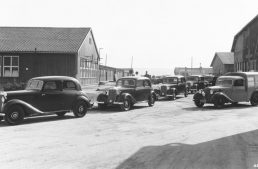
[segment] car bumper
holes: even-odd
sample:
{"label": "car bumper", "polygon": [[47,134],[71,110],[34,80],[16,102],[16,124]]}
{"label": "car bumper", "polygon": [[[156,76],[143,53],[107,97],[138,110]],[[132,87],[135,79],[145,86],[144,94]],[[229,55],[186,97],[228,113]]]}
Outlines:
{"label": "car bumper", "polygon": [[0,113],[0,117],[2,117],[6,115],[4,113]]}
{"label": "car bumper", "polygon": [[109,101],[111,102],[96,102],[99,104],[104,104],[113,105],[111,104],[121,105],[124,103],[122,102],[115,102]]}

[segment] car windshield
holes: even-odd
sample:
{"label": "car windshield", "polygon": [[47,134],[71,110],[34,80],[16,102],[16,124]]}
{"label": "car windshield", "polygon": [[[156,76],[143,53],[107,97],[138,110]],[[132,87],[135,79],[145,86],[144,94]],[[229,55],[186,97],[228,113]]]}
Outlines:
{"label": "car windshield", "polygon": [[189,76],[188,78],[187,76],[187,81],[198,81],[198,77],[196,76]]}
{"label": "car windshield", "polygon": [[216,84],[216,86],[228,86],[228,87],[232,86],[232,80],[228,79],[217,79]]}
{"label": "car windshield", "polygon": [[173,84],[177,83],[177,78],[175,77],[173,78],[165,78],[163,79],[163,83]]}
{"label": "car windshield", "polygon": [[27,90],[41,90],[43,85],[43,81],[39,80],[35,80],[31,79],[33,80],[29,80],[26,87]]}
{"label": "car windshield", "polygon": [[116,84],[116,86],[129,87],[135,87],[135,79],[119,79]]}

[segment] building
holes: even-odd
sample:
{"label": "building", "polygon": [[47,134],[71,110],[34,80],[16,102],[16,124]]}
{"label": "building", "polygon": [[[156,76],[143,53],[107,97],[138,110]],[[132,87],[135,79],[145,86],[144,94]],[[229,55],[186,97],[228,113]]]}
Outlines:
{"label": "building", "polygon": [[185,76],[194,75],[204,75],[213,74],[213,72],[212,68],[202,68],[204,67],[195,68],[179,67],[175,67],[174,72],[175,75],[181,75]]}
{"label": "building", "polygon": [[100,65],[99,66],[100,74],[99,81],[116,81],[117,79],[122,77],[131,75],[131,72],[133,72],[133,69],[129,68],[116,68],[108,66]]}
{"label": "building", "polygon": [[99,56],[93,33],[91,28],[61,28],[39,27],[0,27],[0,84],[13,83],[24,83],[29,79],[36,76],[57,75],[71,76],[76,78],[80,81],[82,85],[95,84],[99,82]]}
{"label": "building", "polygon": [[218,76],[221,75],[222,75],[228,72],[234,72],[234,53],[230,52],[216,52],[210,66],[213,68],[213,74]]}
{"label": "building", "polygon": [[254,18],[245,26],[235,35],[231,51],[232,52],[234,53],[234,70],[237,71],[257,71],[258,67],[257,68],[258,50],[258,15]]}

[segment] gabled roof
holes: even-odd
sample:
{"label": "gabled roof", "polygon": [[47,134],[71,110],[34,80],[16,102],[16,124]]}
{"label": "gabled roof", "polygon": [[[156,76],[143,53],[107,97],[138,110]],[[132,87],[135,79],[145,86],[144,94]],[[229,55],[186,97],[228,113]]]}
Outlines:
{"label": "gabled roof", "polygon": [[227,64],[234,64],[234,53],[230,52],[216,52],[214,57],[212,61],[210,66],[213,67],[214,62],[217,57],[219,58],[224,65]]}
{"label": "gabled roof", "polygon": [[91,28],[67,28],[45,27],[0,27],[0,52],[41,52],[46,53],[44,52],[65,53],[77,53],[79,49]]}

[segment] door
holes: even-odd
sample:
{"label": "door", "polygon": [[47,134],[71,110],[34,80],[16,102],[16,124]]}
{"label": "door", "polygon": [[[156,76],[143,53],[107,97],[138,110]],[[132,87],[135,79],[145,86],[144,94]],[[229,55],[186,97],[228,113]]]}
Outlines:
{"label": "door", "polygon": [[247,93],[245,85],[244,79],[237,79],[233,82],[232,91],[231,99],[235,101],[235,102],[246,101],[247,95]]}
{"label": "door", "polygon": [[185,82],[185,78],[179,78],[178,81],[178,87],[177,92],[178,94],[186,92],[185,91],[185,84],[186,86]]}
{"label": "door", "polygon": [[143,101],[144,99],[143,93],[144,89],[144,80],[137,80],[136,83],[135,93],[135,97],[136,101]]}
{"label": "door", "polygon": [[69,80],[67,81],[63,81],[62,95],[62,99],[64,104],[64,109],[67,110],[71,110],[73,104],[79,94],[79,92],[76,85],[73,81],[69,81]]}
{"label": "door", "polygon": [[61,89],[61,81],[46,81],[43,86],[43,88],[41,92],[38,97],[37,102],[38,106],[41,111],[46,112],[57,111],[64,110],[64,102]]}

